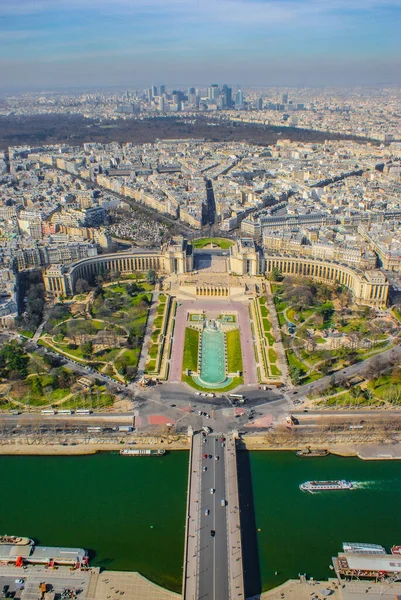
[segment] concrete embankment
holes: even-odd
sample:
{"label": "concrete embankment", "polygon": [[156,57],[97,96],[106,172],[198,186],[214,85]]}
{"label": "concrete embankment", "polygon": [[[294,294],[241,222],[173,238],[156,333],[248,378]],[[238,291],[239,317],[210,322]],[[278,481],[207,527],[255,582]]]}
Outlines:
{"label": "concrete embankment", "polygon": [[126,443],[122,444],[118,442],[109,443],[105,443],[101,441],[80,442],[63,445],[63,443],[49,443],[34,441],[30,443],[14,441],[11,443],[4,443],[0,444],[0,455],[86,455],[95,454],[101,452],[118,452],[124,448],[147,449],[164,449],[167,451],[189,450],[189,442],[186,436],[178,438],[176,436],[172,439],[167,437],[163,438],[156,438],[136,439],[133,445]]}
{"label": "concrete embankment", "polygon": [[[160,448],[169,451],[189,450],[190,444],[189,440],[186,436],[174,437],[165,436],[161,437],[157,436],[153,437],[129,438],[131,443],[121,443],[117,442],[109,443],[102,441],[79,442],[66,444],[60,443],[47,443],[43,440],[34,440],[30,442],[14,440],[11,444],[4,440],[0,445],[0,455],[85,455],[95,454],[101,452],[118,452],[123,448],[131,447],[134,442],[133,447],[140,449],[156,449]],[[327,449],[330,454],[347,457],[358,457],[363,460],[401,460],[401,443],[394,443],[346,441],[319,443],[314,443],[313,438],[309,440],[291,444],[287,443],[280,444],[264,435],[248,435],[242,437],[239,447],[251,451],[296,451],[308,447],[312,449]]]}

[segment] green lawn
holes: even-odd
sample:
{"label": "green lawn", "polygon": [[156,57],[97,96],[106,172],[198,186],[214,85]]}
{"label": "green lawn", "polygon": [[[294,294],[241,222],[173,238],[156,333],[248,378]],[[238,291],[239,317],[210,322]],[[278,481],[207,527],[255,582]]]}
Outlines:
{"label": "green lawn", "polygon": [[298,357],[291,351],[286,351],[287,359],[290,367],[295,367],[299,369],[304,372],[308,369],[306,365],[298,359]]}
{"label": "green lawn", "polygon": [[154,319],[153,325],[157,330],[157,328],[161,328],[163,320],[163,317],[161,316],[159,316]]}
{"label": "green lawn", "polygon": [[262,318],[267,318],[269,315],[267,307],[265,305],[261,305],[260,307],[260,311]]}
{"label": "green lawn", "polygon": [[272,346],[274,344],[275,340],[272,334],[268,333],[265,333],[265,336],[268,341],[269,345]]}
{"label": "green lawn", "polygon": [[230,248],[233,244],[234,242],[231,240],[223,238],[204,238],[193,241],[193,247],[196,248],[203,248],[208,245],[212,243],[219,246],[222,249],[226,249]]}
{"label": "green lawn", "polygon": [[287,322],[283,313],[282,312],[278,312],[278,314],[277,314],[280,327],[283,327]]}
{"label": "green lawn", "polygon": [[191,371],[198,371],[198,361],[199,339],[199,331],[190,328],[186,328],[185,335],[184,347],[183,368],[183,372],[187,369]]}
{"label": "green lawn", "polygon": [[165,308],[165,303],[160,303],[157,309],[157,314],[159,315],[163,315]]}
{"label": "green lawn", "polygon": [[227,360],[228,364],[228,372],[233,373],[239,371],[241,372],[243,368],[242,362],[242,358],[240,337],[240,333],[238,329],[236,329],[226,333]]}
{"label": "green lawn", "polygon": [[270,372],[272,376],[280,376],[282,375],[281,371],[278,367],[273,364],[271,364],[270,367]]}
{"label": "green lawn", "polygon": [[263,318],[263,328],[265,333],[270,331],[271,327],[272,327],[271,323],[267,318]]}
{"label": "green lawn", "polygon": [[33,332],[29,330],[20,330],[18,333],[23,336],[27,338],[32,338],[34,336],[34,332]]}
{"label": "green lawn", "polygon": [[161,330],[159,329],[154,329],[151,335],[151,339],[153,343],[157,343],[158,341],[159,336],[161,332]]}
{"label": "green lawn", "polygon": [[277,355],[276,351],[273,348],[269,348],[268,351],[268,355],[270,363],[275,363],[277,360]]}
{"label": "green lawn", "polygon": [[159,347],[157,344],[153,344],[149,346],[148,355],[150,358],[154,359],[156,358],[158,353]]}
{"label": "green lawn", "polygon": [[151,373],[155,371],[156,365],[156,361],[154,360],[150,360],[152,361],[148,362],[145,368],[145,373]]}

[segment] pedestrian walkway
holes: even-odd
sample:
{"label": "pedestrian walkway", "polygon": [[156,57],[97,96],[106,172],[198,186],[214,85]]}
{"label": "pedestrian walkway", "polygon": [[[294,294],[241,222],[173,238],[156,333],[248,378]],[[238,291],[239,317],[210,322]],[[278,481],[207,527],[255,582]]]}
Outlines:
{"label": "pedestrian walkway", "polygon": [[157,300],[160,292],[158,283],[156,283],[154,290],[152,294],[150,311],[149,310],[144,339],[138,364],[137,379],[142,378],[144,374],[146,361],[151,340],[151,336],[153,325],[154,320],[157,315]]}

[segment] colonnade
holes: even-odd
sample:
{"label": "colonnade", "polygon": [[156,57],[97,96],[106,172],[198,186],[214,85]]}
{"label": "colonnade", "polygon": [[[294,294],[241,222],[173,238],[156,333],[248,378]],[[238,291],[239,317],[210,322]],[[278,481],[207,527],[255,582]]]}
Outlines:
{"label": "colonnade", "polygon": [[199,296],[228,297],[229,295],[229,288],[221,286],[210,286],[206,285],[204,286],[196,286],[196,295]]}

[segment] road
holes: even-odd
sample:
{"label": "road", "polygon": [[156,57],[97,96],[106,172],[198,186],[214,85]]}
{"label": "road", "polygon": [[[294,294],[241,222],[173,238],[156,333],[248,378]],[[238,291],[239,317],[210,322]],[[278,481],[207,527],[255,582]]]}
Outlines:
{"label": "road", "polygon": [[[224,600],[229,598],[228,567],[228,546],[227,517],[225,471],[226,448],[221,446],[221,435],[210,435],[204,438],[201,462],[201,493],[200,493],[198,550],[199,556],[199,579],[198,598],[204,600]],[[203,459],[204,453],[209,458]],[[211,534],[213,530],[215,534],[213,538]],[[214,493],[210,493],[213,488]]]}

